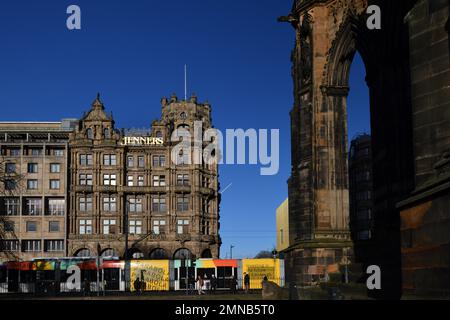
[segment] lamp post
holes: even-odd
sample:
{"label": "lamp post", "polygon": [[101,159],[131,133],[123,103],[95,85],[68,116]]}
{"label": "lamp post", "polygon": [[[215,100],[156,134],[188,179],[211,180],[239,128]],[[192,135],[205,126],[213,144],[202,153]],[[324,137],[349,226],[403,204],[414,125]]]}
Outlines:
{"label": "lamp post", "polygon": [[230,259],[232,259],[232,250],[235,246],[234,245],[230,245]]}

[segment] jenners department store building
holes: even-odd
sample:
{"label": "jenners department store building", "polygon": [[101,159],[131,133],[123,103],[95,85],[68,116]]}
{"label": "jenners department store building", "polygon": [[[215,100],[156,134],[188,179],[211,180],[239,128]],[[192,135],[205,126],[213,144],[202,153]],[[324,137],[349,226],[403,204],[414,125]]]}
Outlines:
{"label": "jenners department store building", "polygon": [[204,130],[211,128],[211,106],[207,103],[198,103],[196,97],[180,101],[173,95],[170,99],[162,98],[162,115],[160,120],[154,121],[146,136],[132,137],[116,129],[112,115],[105,112],[104,105],[97,96],[90,109],[80,120],[69,119],[58,122],[0,122],[0,144],[3,181],[0,182],[0,214],[1,218],[0,259],[5,260],[17,259],[24,260],[40,257],[83,256],[111,256],[124,257],[128,237],[128,257],[148,259],[210,257],[218,258],[221,241],[219,234],[219,210],[220,198],[217,165],[201,164],[191,164],[183,161],[186,155],[180,155],[181,162],[175,163],[171,158],[171,150],[178,142],[173,143],[169,140],[174,129],[181,128],[193,131],[195,121],[202,121]]}

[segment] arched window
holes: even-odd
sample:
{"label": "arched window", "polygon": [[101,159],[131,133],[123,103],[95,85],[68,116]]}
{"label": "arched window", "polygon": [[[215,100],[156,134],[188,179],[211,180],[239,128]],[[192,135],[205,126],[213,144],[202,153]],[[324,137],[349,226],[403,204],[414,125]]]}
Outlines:
{"label": "arched window", "polygon": [[115,255],[115,250],[110,248],[103,250],[101,254],[102,257],[114,257]]}
{"label": "arched window", "polygon": [[104,131],[104,138],[106,139],[110,139],[110,132],[109,128],[105,128]]}
{"label": "arched window", "polygon": [[157,249],[152,250],[149,257],[150,257],[150,259],[158,260],[159,259],[167,259],[168,257],[165,250],[161,248],[155,248]]}
{"label": "arched window", "polygon": [[177,129],[182,129],[189,130],[190,126],[189,128],[189,125],[185,124],[181,124],[177,126]]}
{"label": "arched window", "polygon": [[180,115],[180,118],[184,120],[187,118],[187,114],[184,112],[183,111]]}
{"label": "arched window", "polygon": [[92,139],[94,138],[93,131],[91,128],[89,128],[86,130],[86,134],[88,139]]}
{"label": "arched window", "polygon": [[163,136],[162,132],[161,131],[157,131],[156,133],[156,137],[158,138],[162,138]]}
{"label": "arched window", "polygon": [[202,252],[201,257],[204,258],[212,258],[212,254],[210,249],[206,249]]}
{"label": "arched window", "polygon": [[86,248],[83,248],[76,251],[75,256],[78,257],[90,257],[91,255],[90,250]]}
{"label": "arched window", "polygon": [[144,255],[140,250],[136,249],[131,249],[129,255],[132,259],[140,259],[144,258]]}
{"label": "arched window", "polygon": [[174,253],[174,259],[177,260],[181,260],[194,258],[194,257],[190,251],[191,250],[185,249],[187,248],[183,248],[178,250]]}

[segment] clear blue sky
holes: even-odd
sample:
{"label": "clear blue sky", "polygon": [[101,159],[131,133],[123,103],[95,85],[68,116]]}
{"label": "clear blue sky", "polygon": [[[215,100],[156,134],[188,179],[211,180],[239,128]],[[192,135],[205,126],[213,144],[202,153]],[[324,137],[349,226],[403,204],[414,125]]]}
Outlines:
{"label": "clear blue sky", "polygon": [[[294,31],[289,25],[277,22],[277,17],[289,13],[293,0],[243,0],[213,1],[209,0],[133,1],[103,0],[59,0],[31,1],[0,1],[0,121],[14,120],[55,121],[69,117],[79,117],[88,109],[97,92],[101,92],[106,108],[113,111],[117,127],[149,127],[152,120],[160,117],[160,98],[176,92],[180,98],[183,94],[183,65],[189,64],[189,92],[196,92],[200,101],[209,100],[213,108],[213,120],[216,128],[255,128],[280,129],[280,172],[274,176],[260,176],[258,166],[220,166],[220,180],[223,188],[232,184],[224,193],[221,208],[222,257],[227,257],[231,243],[234,257],[254,256],[259,250],[272,249],[275,244],[275,209],[287,196],[287,180],[290,173],[290,127],[289,112],[293,104],[292,81],[290,75],[290,53],[294,43]],[[365,75],[360,59],[356,59],[352,71],[352,89],[349,102],[350,136],[368,129],[368,99],[363,80]],[[69,31],[66,27],[66,8],[72,4],[80,5],[82,12],[82,31]]]}

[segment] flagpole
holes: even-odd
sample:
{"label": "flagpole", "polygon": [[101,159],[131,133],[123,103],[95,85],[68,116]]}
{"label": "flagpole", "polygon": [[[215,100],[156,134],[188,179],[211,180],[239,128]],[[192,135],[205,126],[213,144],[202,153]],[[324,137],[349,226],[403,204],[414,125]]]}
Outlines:
{"label": "flagpole", "polygon": [[185,63],[184,70],[184,85],[185,101],[187,101],[187,66]]}

